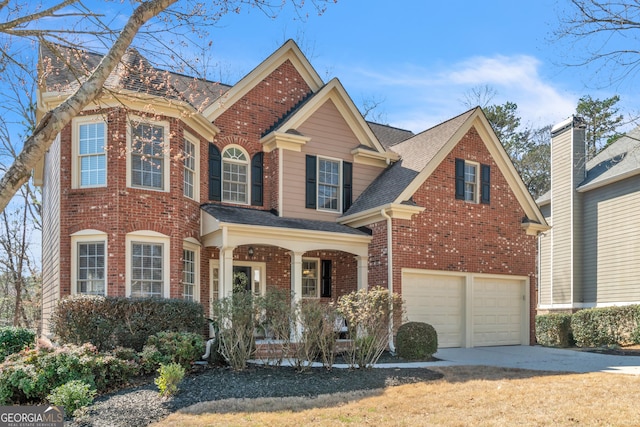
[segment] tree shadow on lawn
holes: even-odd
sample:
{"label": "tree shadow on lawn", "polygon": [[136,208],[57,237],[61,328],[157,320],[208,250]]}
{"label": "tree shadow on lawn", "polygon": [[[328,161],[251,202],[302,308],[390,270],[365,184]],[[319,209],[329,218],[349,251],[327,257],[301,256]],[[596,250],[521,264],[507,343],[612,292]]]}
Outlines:
{"label": "tree shadow on lawn", "polygon": [[550,376],[561,376],[574,374],[578,375],[578,373],[572,372],[530,370],[523,369],[474,365],[459,365],[461,366],[439,367],[430,368],[444,375],[442,380],[452,383],[456,383],[480,380],[489,381],[495,381],[536,378]]}

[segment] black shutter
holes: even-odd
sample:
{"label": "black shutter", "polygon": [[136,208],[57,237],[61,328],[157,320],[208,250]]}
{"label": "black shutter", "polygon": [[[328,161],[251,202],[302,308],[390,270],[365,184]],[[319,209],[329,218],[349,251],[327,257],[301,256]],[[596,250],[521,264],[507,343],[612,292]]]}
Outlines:
{"label": "black shutter", "polygon": [[210,143],[208,152],[209,174],[209,200],[217,201],[221,201],[221,190],[222,167],[221,154],[217,147],[212,143]]}
{"label": "black shutter", "polygon": [[315,209],[316,207],[316,156],[308,155],[306,157],[306,201],[305,208]]}
{"label": "black shutter", "polygon": [[253,157],[251,163],[251,181],[252,185],[251,190],[251,204],[254,206],[262,206],[263,204],[263,152],[257,152]]}
{"label": "black shutter", "polygon": [[481,203],[486,204],[490,204],[490,166],[482,164],[481,167]]}
{"label": "black shutter", "polygon": [[321,297],[331,297],[332,279],[332,260],[321,260]]}
{"label": "black shutter", "polygon": [[455,198],[458,199],[464,200],[465,196],[465,164],[464,160],[460,159],[455,159]]}
{"label": "black shutter", "polygon": [[342,212],[345,212],[351,207],[353,199],[352,192],[352,181],[353,167],[352,163],[348,162],[343,162],[343,208]]}

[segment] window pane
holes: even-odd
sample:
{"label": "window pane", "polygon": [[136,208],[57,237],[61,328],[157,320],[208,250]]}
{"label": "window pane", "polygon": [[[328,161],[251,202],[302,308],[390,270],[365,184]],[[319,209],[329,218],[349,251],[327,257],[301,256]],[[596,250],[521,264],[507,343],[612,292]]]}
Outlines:
{"label": "window pane", "polygon": [[183,298],[189,300],[194,300],[195,278],[195,252],[190,250],[185,249],[183,252]]}
{"label": "window pane", "polygon": [[339,210],[340,178],[340,163],[337,161],[333,161],[325,159],[319,159],[318,192],[318,207],[322,209],[333,210]]}
{"label": "window pane", "polygon": [[152,188],[163,188],[163,180],[164,158],[163,152],[164,140],[164,127],[145,124],[139,124],[133,127],[132,132],[131,174],[132,186],[136,186]]}
{"label": "window pane", "polygon": [[104,133],[105,123],[90,123],[79,125],[79,151],[80,186],[93,186],[104,185],[106,182],[106,155],[104,149]]}
{"label": "window pane", "polygon": [[98,295],[105,295],[105,242],[92,242],[90,243],[79,243],[77,247],[78,249],[78,264],[76,290],[79,293]]}
{"label": "window pane", "polygon": [[133,297],[161,297],[163,284],[163,261],[162,256],[163,244],[132,243],[132,281],[131,288]]}
{"label": "window pane", "polygon": [[317,289],[318,291],[318,265],[317,261],[313,260],[303,260],[302,265],[302,297],[318,297]]}
{"label": "window pane", "polygon": [[472,201],[476,201],[477,175],[477,167],[473,164],[465,163],[465,200]]}

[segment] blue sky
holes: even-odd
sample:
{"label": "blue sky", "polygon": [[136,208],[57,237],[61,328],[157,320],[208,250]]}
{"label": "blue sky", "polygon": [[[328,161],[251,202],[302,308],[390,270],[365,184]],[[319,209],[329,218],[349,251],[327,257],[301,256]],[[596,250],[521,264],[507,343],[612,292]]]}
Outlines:
{"label": "blue sky", "polygon": [[[296,19],[289,8],[273,20],[256,10],[227,15],[211,33],[213,59],[224,83],[233,83],[256,66],[288,38],[295,39],[323,79],[338,77],[358,107],[365,98],[381,101],[378,111],[389,124],[418,132],[467,110],[464,98],[472,88],[488,85],[498,92],[491,103],[517,102],[523,123],[538,126],[557,123],[572,114],[579,97],[588,94],[595,98],[609,97],[625,87],[597,89],[599,76],[588,69],[563,66],[571,46],[552,43],[553,31],[557,26],[558,14],[567,3],[563,0],[539,0],[528,2],[503,0],[438,2],[422,0],[395,2],[376,0],[339,0],[337,4],[330,4],[323,16],[311,16],[303,22]],[[623,111],[635,110],[631,95],[621,92]]]}

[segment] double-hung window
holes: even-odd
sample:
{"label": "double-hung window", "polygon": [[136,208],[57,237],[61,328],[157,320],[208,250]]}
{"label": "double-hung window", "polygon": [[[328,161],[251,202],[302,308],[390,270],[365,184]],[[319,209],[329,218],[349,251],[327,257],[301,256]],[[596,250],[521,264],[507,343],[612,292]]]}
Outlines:
{"label": "double-hung window", "polygon": [[310,259],[302,259],[302,298],[315,298],[319,296],[318,292],[319,288],[318,283],[318,270],[318,260]]}
{"label": "double-hung window", "polygon": [[130,186],[135,187],[162,190],[167,190],[167,185],[168,169],[166,151],[167,126],[160,124],[140,122],[136,122],[132,124],[131,132],[130,175]]}
{"label": "double-hung window", "polygon": [[248,184],[249,180],[248,167],[249,163],[247,154],[241,149],[235,146],[230,146],[223,151],[222,158],[222,201],[234,203],[248,204]]}
{"label": "double-hung window", "polygon": [[107,234],[98,230],[86,229],[77,232],[71,235],[71,272],[72,294],[107,295],[106,282],[107,260]]}
{"label": "double-hung window", "polygon": [[318,201],[317,205],[319,209],[334,211],[339,211],[340,207],[340,185],[341,181],[340,176],[340,161],[318,158]]}
{"label": "double-hung window", "polygon": [[131,284],[131,297],[163,297],[164,278],[163,269],[163,245],[159,243],[151,243],[133,242],[131,246],[131,275],[132,279]]}
{"label": "double-hung window", "polygon": [[78,257],[77,263],[78,267],[76,284],[77,284],[76,292],[80,294],[101,295],[105,294],[105,242],[87,242],[85,243],[78,243],[77,253]]}
{"label": "double-hung window", "polygon": [[193,301],[195,300],[196,280],[196,255],[195,251],[187,249],[183,249],[183,298],[187,300]]}
{"label": "double-hung window", "polygon": [[461,200],[474,203],[490,204],[491,180],[491,169],[489,165],[476,163],[462,159],[455,159],[455,198]]}
{"label": "double-hung window", "polygon": [[107,125],[101,117],[79,117],[74,119],[73,124],[73,134],[72,138],[74,147],[73,151],[75,158],[73,164],[72,171],[73,179],[72,184],[73,188],[85,188],[106,186],[107,162],[107,158],[105,149],[106,139]]}
{"label": "double-hung window", "polygon": [[196,187],[197,183],[196,176],[196,145],[185,137],[184,142],[183,163],[184,161],[184,196],[192,199],[196,199]]}

